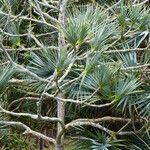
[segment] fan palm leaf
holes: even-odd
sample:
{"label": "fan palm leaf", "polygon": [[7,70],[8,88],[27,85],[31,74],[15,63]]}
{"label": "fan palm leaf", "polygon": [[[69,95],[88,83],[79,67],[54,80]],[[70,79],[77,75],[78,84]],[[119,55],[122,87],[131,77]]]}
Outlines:
{"label": "fan palm leaf", "polygon": [[9,80],[12,76],[14,73],[14,68],[11,66],[7,66],[5,67],[1,67],[0,70],[0,93],[2,93],[2,92],[6,86]]}

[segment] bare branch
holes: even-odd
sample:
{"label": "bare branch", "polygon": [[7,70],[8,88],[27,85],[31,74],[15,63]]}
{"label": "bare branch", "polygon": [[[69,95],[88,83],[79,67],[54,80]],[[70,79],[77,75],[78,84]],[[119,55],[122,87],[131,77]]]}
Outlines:
{"label": "bare branch", "polygon": [[112,50],[102,52],[108,54],[115,53],[119,53],[126,52],[139,51],[150,51],[150,49],[146,48],[138,48],[134,49],[123,49],[117,50],[119,49],[116,50]]}
{"label": "bare branch", "polygon": [[137,69],[146,68],[150,66],[150,64],[142,64],[144,65],[139,65],[131,67],[126,67],[120,69],[122,70],[132,70]]}
{"label": "bare branch", "polygon": [[58,80],[58,83],[62,82],[64,79],[70,72],[74,63],[74,59],[69,65],[63,76]]}
{"label": "bare branch", "polygon": [[[107,116],[105,117],[94,119],[77,119],[71,122],[66,125],[66,129],[70,127],[71,126],[81,125],[79,124],[82,123],[80,124],[86,123],[84,124],[88,123],[87,124],[90,122],[94,123],[109,122],[109,123],[112,122],[110,123],[117,122],[124,122],[125,123],[131,121],[131,119],[130,118],[126,118],[116,117]],[[135,121],[140,122],[142,123],[144,121],[142,119],[138,119]]]}
{"label": "bare branch", "polygon": [[85,102],[87,101],[87,99],[83,101],[76,100],[70,99],[66,99],[53,95],[47,93],[43,94],[48,97],[53,98],[56,100],[64,102],[68,102],[73,103],[80,104],[92,107],[101,108],[111,106],[114,104],[115,104],[116,101],[115,100],[109,103],[97,105]]}
{"label": "bare branch", "polygon": [[[12,49],[5,48],[7,52],[8,50],[8,52],[11,51],[9,52],[14,51],[12,52],[21,51],[39,51],[43,49],[43,47],[35,47],[27,48],[21,47],[23,48],[14,49],[10,48]],[[49,49],[59,50],[58,49],[58,47],[54,46],[49,46],[44,48]],[[3,52],[2,48],[1,50],[0,48],[0,52]]]}

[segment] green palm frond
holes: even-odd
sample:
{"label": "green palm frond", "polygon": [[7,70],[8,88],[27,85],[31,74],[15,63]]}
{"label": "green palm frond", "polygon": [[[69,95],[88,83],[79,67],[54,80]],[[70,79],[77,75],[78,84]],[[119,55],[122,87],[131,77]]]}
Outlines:
{"label": "green palm frond", "polygon": [[93,37],[90,41],[91,49],[93,51],[98,50],[102,50],[107,48],[108,44],[111,44],[108,42],[112,42],[114,38],[114,37],[116,34],[116,28],[117,28],[116,24],[112,23],[106,21],[106,24],[105,22],[99,26],[97,30],[95,32]]}
{"label": "green palm frond", "polygon": [[150,28],[150,13],[148,10],[147,13],[142,17],[140,19],[139,29],[142,30],[144,30],[148,28],[149,30]]}
{"label": "green palm frond", "polygon": [[[118,72],[118,70],[115,65],[115,67],[103,64],[101,64],[96,59],[91,63],[90,64],[92,65],[87,65],[85,69],[87,69],[85,73],[81,79],[67,87],[66,88],[67,93],[69,93],[69,97],[75,99],[82,100],[86,100],[91,103],[93,103],[97,101],[106,100],[110,101],[114,99],[115,93],[115,88],[116,82],[119,80],[117,79],[116,79],[116,75]],[[95,67],[95,62],[98,63],[100,64],[98,65],[97,63]],[[97,58],[99,58],[98,56]],[[93,68],[94,66],[94,70]],[[118,79],[118,75],[117,77]]]}
{"label": "green palm frond", "polygon": [[9,11],[11,8],[12,13],[15,13],[17,10],[19,5],[18,5],[20,2],[20,0],[1,0],[0,3],[4,4],[2,5],[5,10]]}
{"label": "green palm frond", "polygon": [[102,133],[98,131],[97,130],[93,132],[91,131],[85,130],[84,132],[84,136],[80,135],[82,136],[77,137],[78,140],[75,141],[75,147],[79,150],[120,150],[125,146],[122,144],[123,140],[116,139],[112,139],[111,137],[106,134],[102,132]]}
{"label": "green palm frond", "polygon": [[99,68],[95,69],[95,71],[91,74],[90,74],[85,77],[84,86],[92,90],[97,90],[95,89],[99,88],[103,89],[104,86],[108,84],[109,84],[109,82],[111,78],[112,73],[110,69],[107,67],[105,66],[107,65],[101,65]]}
{"label": "green palm frond", "polygon": [[[116,58],[117,56],[117,59],[122,61],[124,67],[128,67],[137,66],[139,64],[148,63],[149,59],[149,52],[147,51],[143,52],[140,56],[139,53],[136,51],[131,51],[129,52],[117,53]],[[126,41],[120,45],[123,50],[131,49],[135,49],[137,48],[148,40],[149,34],[149,32],[148,31],[144,31],[135,35],[134,36],[134,37]],[[145,48],[147,45],[148,44],[145,44]]]}
{"label": "green palm frond", "polygon": [[133,36],[134,37],[128,40],[127,39],[127,43],[131,46],[130,47],[134,48],[138,48],[144,41],[145,40],[147,40],[145,39],[149,37],[149,30],[145,30],[143,31],[138,33]]}
{"label": "green palm frond", "polygon": [[123,65],[124,67],[128,67],[137,66],[137,53],[135,52],[126,52],[128,53],[119,54],[120,60],[122,60]]}
{"label": "green palm frond", "polygon": [[[114,81],[115,83],[114,75],[116,71],[114,68],[114,70],[110,67],[106,65],[99,65],[99,67],[96,67],[94,71],[90,74],[85,75],[84,79],[83,79],[81,87],[86,89],[92,94],[87,95],[86,96],[84,99],[88,99],[91,102],[93,102],[101,100],[101,99],[106,100],[112,100],[113,95]],[[79,94],[81,91],[80,89]],[[94,92],[94,96],[93,94]],[[92,98],[91,96],[92,95]]]}
{"label": "green palm frond", "polygon": [[122,30],[126,29],[128,25],[127,18],[126,19],[127,13],[127,8],[123,6],[123,3],[121,3],[120,9],[120,13],[117,18],[118,22],[121,27]]}
{"label": "green palm frond", "polygon": [[56,69],[58,73],[59,74],[61,75],[62,73],[68,66],[73,59],[73,57],[69,55],[68,57],[68,52],[67,52],[64,50],[59,51],[53,50],[48,50],[46,49],[40,52],[36,53],[33,52],[31,55],[31,57],[29,69],[38,75],[42,77],[48,77],[53,74],[53,73],[55,70]]}
{"label": "green palm frond", "polygon": [[100,65],[101,60],[103,62],[104,61],[103,54],[99,52],[97,52],[93,55],[95,56],[91,56],[87,57],[84,71],[86,75],[87,75],[93,72],[98,65],[99,63]]}
{"label": "green palm frond", "polygon": [[[8,18],[5,15],[1,14],[0,17],[0,24],[4,26],[5,27],[5,31],[9,33],[10,34],[15,34],[15,35],[19,34],[20,25],[21,21],[11,21],[8,23],[7,24],[8,19],[7,21]],[[14,14],[15,14],[16,10],[17,12],[18,7],[18,3],[20,3],[20,1],[18,0],[1,0],[0,2],[0,6],[2,6],[2,8],[0,8],[0,10],[4,11],[2,12],[7,12],[11,10],[11,13]],[[21,43],[21,40],[19,36],[17,38],[17,36],[15,37],[9,37],[9,39],[12,45],[12,47],[20,47]],[[1,30],[0,32],[1,34]]]}
{"label": "green palm frond", "polygon": [[73,11],[73,14],[68,12],[67,18],[67,22],[65,28],[61,29],[61,30],[65,37],[68,43],[69,43],[74,47],[77,45],[81,46],[84,43],[89,39],[90,39],[93,34],[94,31],[97,30],[98,27],[100,23],[104,21],[105,18],[103,13],[102,12],[98,7],[90,6],[84,6],[78,9],[74,9]]}
{"label": "green palm frond", "polygon": [[141,96],[140,98],[141,99],[137,101],[136,104],[138,105],[138,109],[140,109],[140,115],[147,117],[150,117],[150,95],[149,95],[145,97]]}
{"label": "green palm frond", "polygon": [[12,66],[9,66],[5,67],[0,67],[0,93],[3,91],[7,84],[9,80],[12,76],[14,73],[14,68]]}
{"label": "green palm frond", "polygon": [[118,84],[117,82],[115,90],[116,100],[119,100],[125,96],[126,96],[135,92],[136,89],[137,91],[137,89],[141,84],[141,83],[138,78],[132,77],[127,77],[123,79],[118,81]]}
{"label": "green palm frond", "polygon": [[[35,73],[40,76],[44,76],[47,77],[49,76],[54,72],[55,66],[56,65],[55,62],[56,61],[55,58],[57,55],[55,52],[55,51],[51,54],[54,54],[49,56],[51,56],[49,59],[48,55],[51,53],[43,53],[41,52],[37,54],[36,53],[32,53],[31,55],[31,59],[29,69]],[[44,54],[45,56],[45,57],[43,56]],[[52,59],[53,61],[50,60]]]}
{"label": "green palm frond", "polygon": [[134,7],[135,6],[131,6],[128,11],[128,16],[130,20],[129,21],[131,22],[132,26],[136,23],[134,22],[137,22],[142,14],[141,9],[142,11],[142,5],[141,5]]}
{"label": "green palm frond", "polygon": [[146,51],[141,58],[142,59],[144,64],[146,63],[150,63],[150,51]]}
{"label": "green palm frond", "polygon": [[[17,21],[17,23],[15,22],[11,22],[13,23],[8,24],[6,30],[8,33],[13,34],[17,34],[15,35],[19,34],[19,29],[20,25]],[[20,47],[21,44],[20,37],[10,37],[10,42],[11,42],[13,47]]]}
{"label": "green palm frond", "polygon": [[149,150],[150,148],[150,139],[149,141],[150,137],[150,133],[148,128],[147,130],[142,132],[138,134],[135,134],[131,136],[127,139],[130,141],[126,143],[128,143],[128,147],[129,149],[140,150]]}
{"label": "green palm frond", "polygon": [[147,29],[145,28],[149,27],[149,11],[146,7],[144,3],[142,4],[143,3],[136,5],[132,5],[124,6],[123,2],[122,1],[120,8],[120,13],[117,18],[118,22],[120,25],[123,31],[124,30],[130,28],[138,28],[139,30],[143,29]]}
{"label": "green palm frond", "polygon": [[139,90],[138,89],[141,84],[141,83],[138,78],[131,77],[127,77],[127,78],[121,80],[120,79],[116,85],[115,92],[115,98],[118,103],[117,108],[120,107],[122,110],[123,113],[126,109],[128,109],[131,116],[132,113],[132,109],[136,102],[136,99],[139,97],[133,94],[137,93],[141,91]]}
{"label": "green palm frond", "polygon": [[88,98],[91,94],[90,90],[83,87],[81,86],[80,88],[80,82],[75,82],[77,83],[74,83],[69,86],[65,88],[66,93],[68,94],[68,98],[76,99],[82,101],[83,101]]}
{"label": "green palm frond", "polygon": [[[74,57],[67,52],[68,51],[62,50],[44,49],[43,51],[34,53],[33,51],[31,54],[30,63],[28,67],[30,71],[34,72],[36,74],[41,77],[46,78],[50,77],[56,70],[57,72],[57,76],[58,78],[62,76],[65,72],[68,67],[73,60],[74,62]],[[30,84],[30,88],[35,90],[36,88],[36,91],[41,92],[44,88],[46,84],[37,81]]]}

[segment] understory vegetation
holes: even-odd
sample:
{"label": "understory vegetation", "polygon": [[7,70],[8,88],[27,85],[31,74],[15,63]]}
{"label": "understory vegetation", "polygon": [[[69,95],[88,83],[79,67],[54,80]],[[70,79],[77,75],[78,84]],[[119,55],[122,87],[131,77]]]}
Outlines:
{"label": "understory vegetation", "polygon": [[0,0],[0,149],[5,150],[45,150],[50,149],[63,150],[150,150],[150,63],[150,13],[149,0]]}

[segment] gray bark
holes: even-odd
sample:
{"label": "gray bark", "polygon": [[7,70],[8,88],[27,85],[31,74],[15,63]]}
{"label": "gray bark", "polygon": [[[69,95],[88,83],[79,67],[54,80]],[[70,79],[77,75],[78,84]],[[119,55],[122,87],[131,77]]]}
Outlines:
{"label": "gray bark", "polygon": [[[65,111],[65,103],[61,101],[57,101],[57,117],[63,121],[64,123]],[[64,135],[63,135],[60,140],[60,141],[57,142],[56,146],[56,150],[63,150],[64,148],[63,144],[64,146]],[[61,123],[58,123],[57,132],[57,138],[58,136],[62,130],[62,128],[60,124]],[[59,92],[58,95],[58,96],[63,97],[63,93]]]}
{"label": "gray bark", "polygon": [[[61,26],[64,26],[65,24],[65,13],[66,7],[68,0],[59,0],[59,13],[58,20]],[[57,117],[63,121],[64,123],[65,111],[65,103],[61,101],[58,100],[57,103]],[[58,43],[60,50],[62,49],[66,49],[66,45],[64,36],[60,33],[59,32]],[[61,139],[56,142],[56,150],[64,150],[64,134],[62,134]],[[62,128],[58,122],[57,134],[57,138],[58,137],[62,130]],[[63,96],[64,98],[63,93],[59,92],[58,95],[58,96],[63,98]]]}
{"label": "gray bark", "polygon": [[44,140],[41,138],[39,138],[38,141],[38,150],[44,150]]}
{"label": "gray bark", "polygon": [[64,146],[60,144],[57,144],[56,146],[56,150],[64,150]]}

